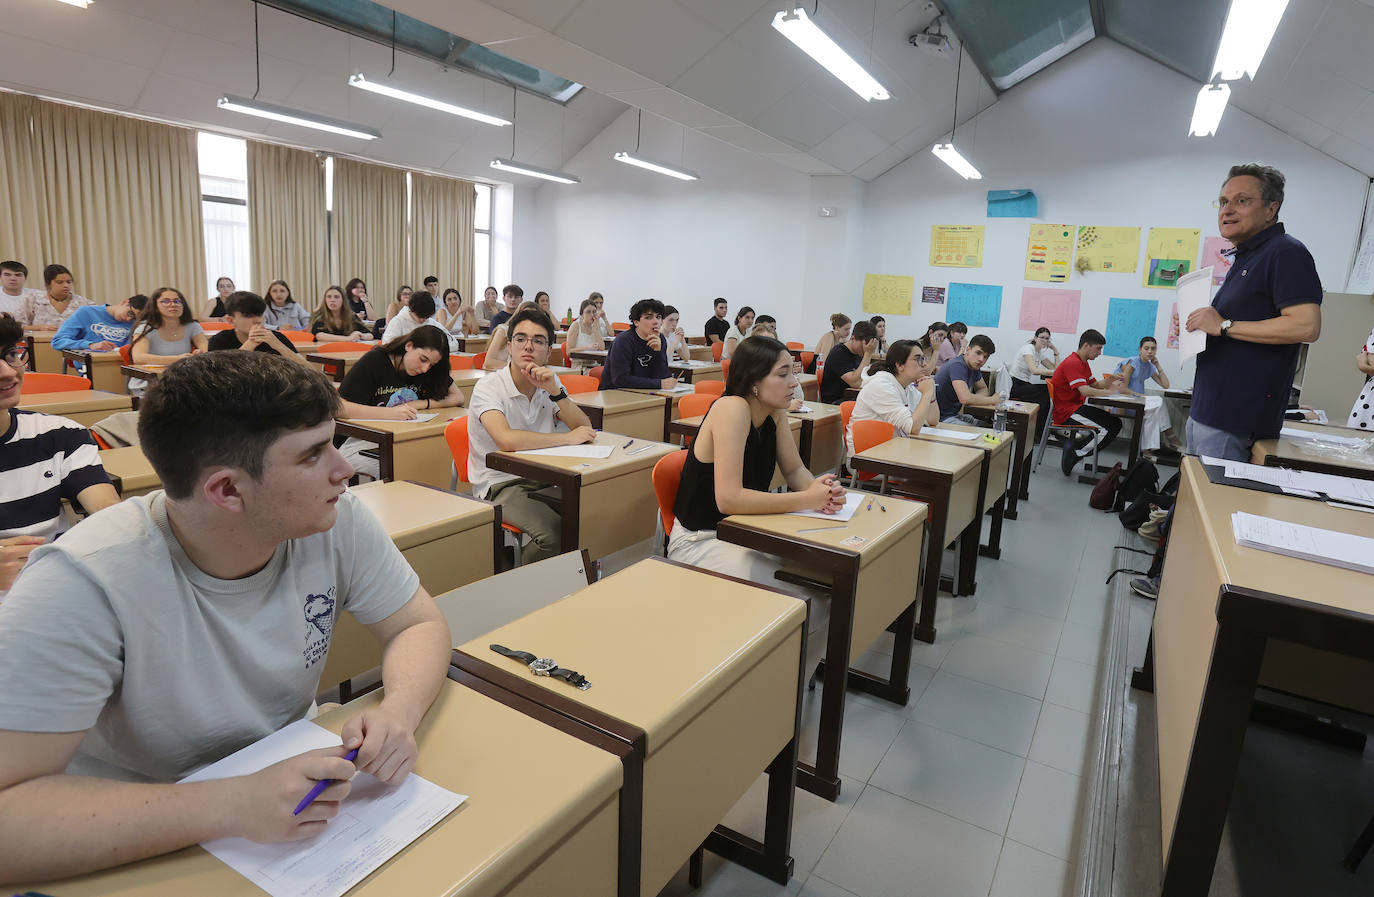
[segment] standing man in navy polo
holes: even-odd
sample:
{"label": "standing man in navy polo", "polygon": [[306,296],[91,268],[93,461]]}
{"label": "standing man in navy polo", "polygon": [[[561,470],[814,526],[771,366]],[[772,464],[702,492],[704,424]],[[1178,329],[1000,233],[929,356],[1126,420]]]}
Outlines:
{"label": "standing man in navy polo", "polygon": [[1233,165],[1217,201],[1219,232],[1237,247],[1232,267],[1210,306],[1192,311],[1185,322],[1186,330],[1207,333],[1206,350],[1198,355],[1187,436],[1190,453],[1248,462],[1254,440],[1278,437],[1295,375],[1301,344],[1315,341],[1320,334],[1322,289],[1312,256],[1301,242],[1288,234],[1277,219],[1284,197],[1285,177],[1273,167],[1256,164]]}

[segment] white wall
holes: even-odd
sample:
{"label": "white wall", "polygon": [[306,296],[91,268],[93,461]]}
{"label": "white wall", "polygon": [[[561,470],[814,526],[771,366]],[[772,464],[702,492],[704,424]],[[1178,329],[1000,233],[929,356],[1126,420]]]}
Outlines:
{"label": "white wall", "polygon": [[[1201,227],[1203,237],[1217,234],[1216,213],[1211,205],[1230,164],[1254,160],[1277,166],[1287,177],[1286,199],[1279,220],[1313,252],[1324,287],[1333,293],[1342,291],[1358,236],[1367,181],[1364,176],[1233,107],[1226,111],[1218,135],[1207,139],[1185,137],[1198,85],[1107,39],[1099,39],[1008,92],[977,119],[976,141],[972,125],[960,130],[958,145],[985,176],[982,181],[965,181],[925,150],[866,186],[863,250],[842,310],[858,315],[863,272],[914,275],[917,288],[963,282],[1003,285],[1001,327],[987,331],[999,347],[992,364],[1008,363],[1029,332],[1017,329],[1022,286],[1062,286],[1083,291],[1079,328],[1105,328],[1109,297],[1158,299],[1157,337],[1169,376],[1190,384],[1193,370],[1177,371],[1177,351],[1164,349],[1173,291],[1142,287],[1143,241],[1149,227]],[[1141,269],[1134,274],[1074,273],[1067,284],[1030,283],[1022,279],[1030,219],[986,219],[987,190],[1024,187],[1036,190],[1040,203],[1038,221],[1076,225],[1137,226],[1142,227]],[[932,224],[984,224],[987,230],[982,269],[934,268],[927,263]],[[919,294],[911,318],[888,317],[888,335],[923,334],[926,323],[945,317],[945,306],[919,303]],[[1073,351],[1075,339],[1055,336],[1061,351]]]}

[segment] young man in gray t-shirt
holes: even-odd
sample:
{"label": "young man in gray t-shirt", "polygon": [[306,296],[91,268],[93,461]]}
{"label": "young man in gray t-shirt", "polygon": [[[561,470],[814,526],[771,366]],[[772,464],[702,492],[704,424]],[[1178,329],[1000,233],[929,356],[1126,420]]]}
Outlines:
{"label": "young man in gray t-shirt", "polygon": [[[338,813],[355,770],[398,784],[412,768],[417,750],[413,734],[446,675],[451,642],[443,616],[375,518],[344,489],[352,471],[332,443],[337,394],[322,374],[273,355],[225,351],[193,356],[170,367],[148,391],[140,412],[139,440],[165,489],[97,512],[54,543],[37,549],[0,608],[0,877],[6,880],[47,880],[136,860],[215,838],[241,836],[264,843],[311,837]],[[340,747],[301,754],[247,777],[183,785],[170,783],[307,715],[317,691],[334,624],[347,609],[383,643],[384,702],[346,722]],[[319,779],[339,779],[297,817],[291,811]]]}

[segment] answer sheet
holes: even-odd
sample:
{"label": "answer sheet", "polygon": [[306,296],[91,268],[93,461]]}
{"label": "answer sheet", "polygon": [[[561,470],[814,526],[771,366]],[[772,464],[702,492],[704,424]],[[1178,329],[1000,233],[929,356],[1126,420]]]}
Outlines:
{"label": "answer sheet", "polygon": [[538,449],[522,450],[515,454],[604,459],[608,458],[615,446],[607,445],[583,444],[581,445],[559,446]]}
{"label": "answer sheet", "polygon": [[1238,511],[1233,513],[1233,534],[1237,545],[1271,552],[1364,573],[1374,574],[1374,539],[1320,528],[1307,526]]}
{"label": "answer sheet", "polygon": [[863,502],[875,500],[875,496],[854,492],[847,492],[845,506],[834,514],[826,514],[818,511],[810,510],[787,512],[793,516],[810,517],[830,521],[846,521],[850,520]]}
{"label": "answer sheet", "polygon": [[[935,426],[926,426],[921,429],[920,433],[968,441],[980,440],[984,434],[980,433],[971,433],[954,429]],[[993,431],[989,430],[990,435]]]}
{"label": "answer sheet", "polygon": [[1182,365],[1204,350],[1206,346],[1206,333],[1200,330],[1188,331],[1186,327],[1187,318],[1192,311],[1210,305],[1212,297],[1211,289],[1213,268],[1207,267],[1185,275],[1178,280],[1176,290],[1177,312],[1179,320],[1179,364]]}
{"label": "answer sheet", "polygon": [[[339,897],[449,814],[467,799],[412,773],[399,785],[392,788],[366,773],[358,773],[340,812],[321,833],[307,840],[282,844],[261,844],[237,837],[204,842],[202,847],[273,897]],[[181,780],[187,783],[251,774],[284,759],[312,750],[340,746],[339,736],[303,719]]]}
{"label": "answer sheet", "polygon": [[366,418],[345,418],[349,422],[377,422],[400,423],[423,423],[432,420],[437,417],[437,413],[421,413],[411,420],[406,420]]}

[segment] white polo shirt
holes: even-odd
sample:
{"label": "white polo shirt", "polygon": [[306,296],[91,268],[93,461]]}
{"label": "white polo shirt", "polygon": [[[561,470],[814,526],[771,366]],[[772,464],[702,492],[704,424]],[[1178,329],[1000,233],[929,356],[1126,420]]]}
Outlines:
{"label": "white polo shirt", "polygon": [[[481,378],[473,391],[468,414],[469,423],[468,478],[476,497],[487,498],[493,488],[520,478],[515,475],[489,469],[486,464],[486,455],[499,449],[481,421],[483,413],[494,410],[502,413],[511,429],[552,434],[558,424],[557,405],[544,389],[536,387],[531,398],[527,399],[515,385],[508,365]],[[562,386],[555,376],[557,393],[562,391]]]}

